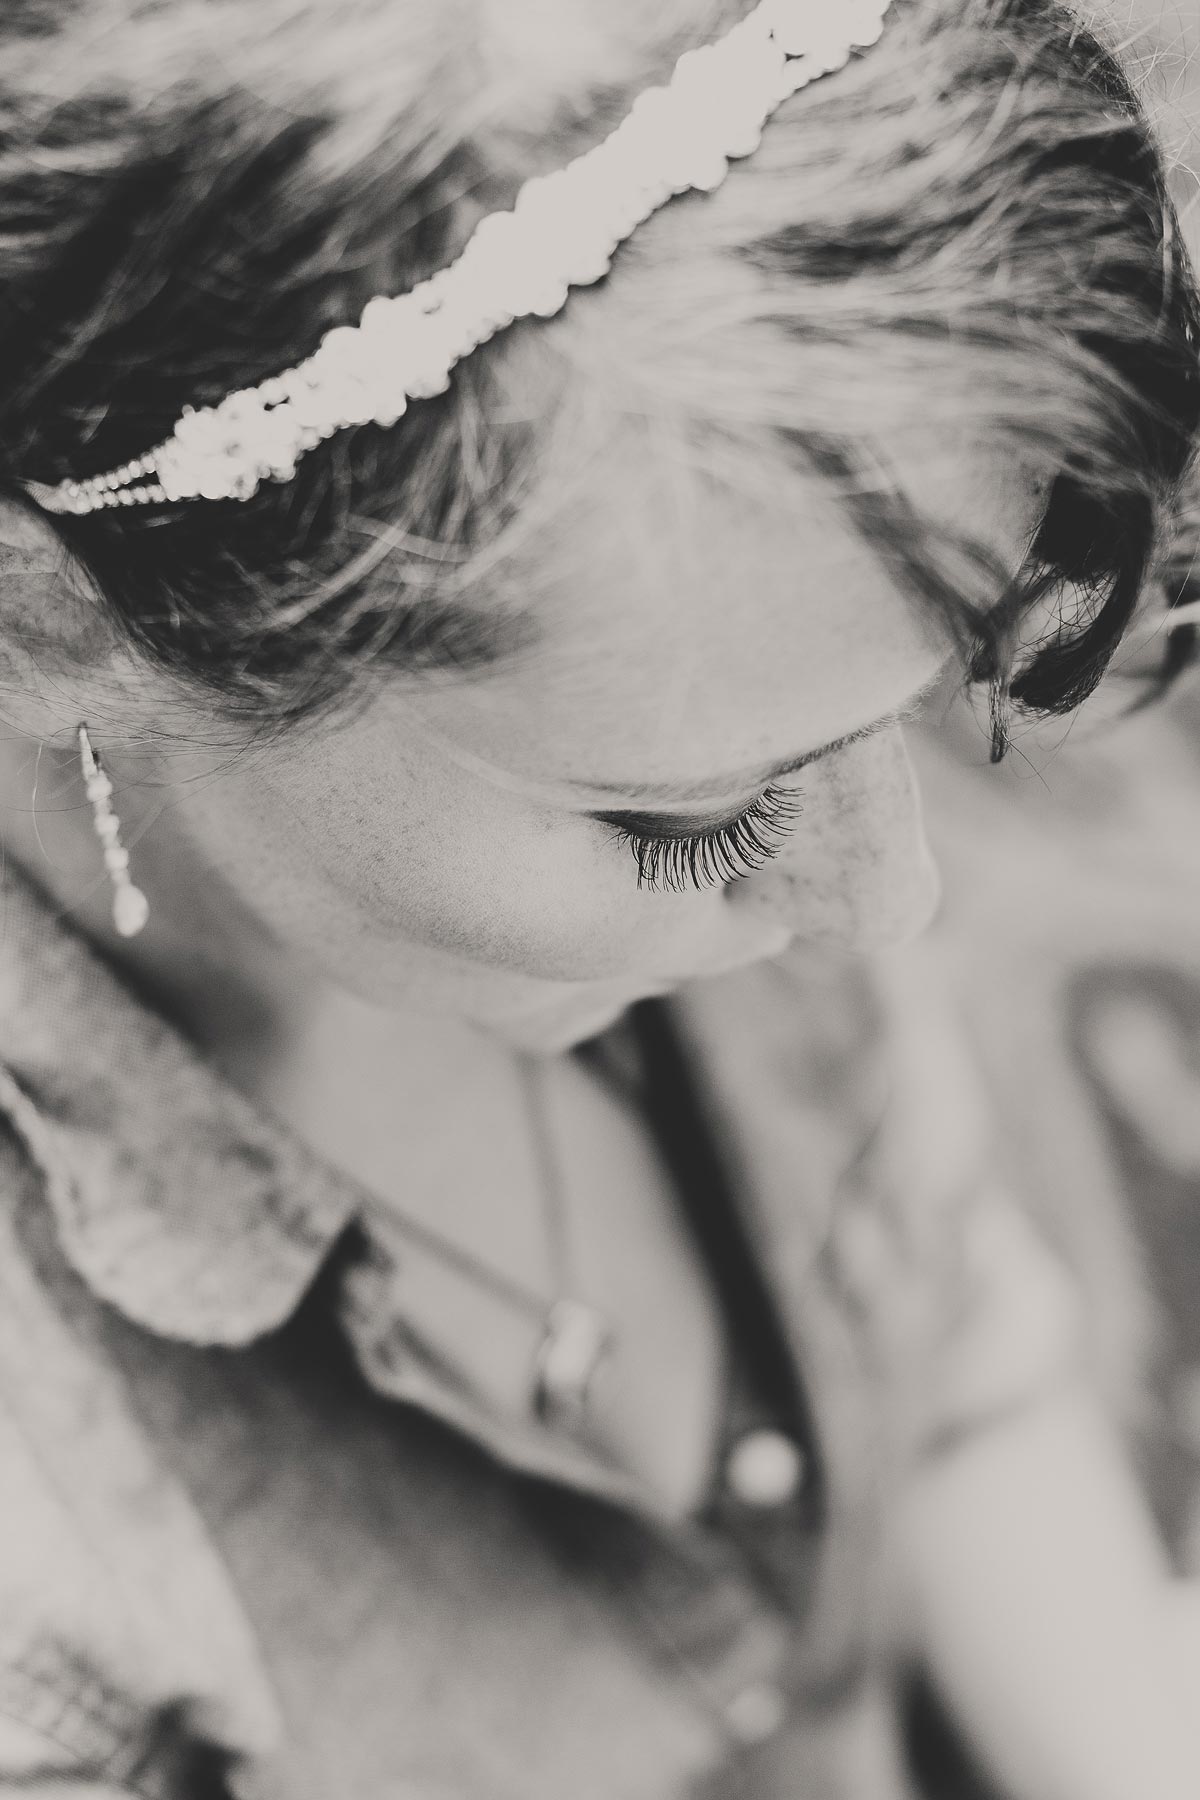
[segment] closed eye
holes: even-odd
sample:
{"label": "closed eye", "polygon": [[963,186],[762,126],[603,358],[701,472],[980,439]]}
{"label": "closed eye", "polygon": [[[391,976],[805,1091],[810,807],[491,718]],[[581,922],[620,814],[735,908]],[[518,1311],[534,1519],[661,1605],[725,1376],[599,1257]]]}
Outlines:
{"label": "closed eye", "polygon": [[671,815],[595,814],[599,822],[613,826],[618,841],[631,848],[637,867],[637,886],[651,891],[705,889],[744,878],[764,866],[779,851],[803,808],[802,796],[796,789],[771,786],[733,819],[698,827]]}

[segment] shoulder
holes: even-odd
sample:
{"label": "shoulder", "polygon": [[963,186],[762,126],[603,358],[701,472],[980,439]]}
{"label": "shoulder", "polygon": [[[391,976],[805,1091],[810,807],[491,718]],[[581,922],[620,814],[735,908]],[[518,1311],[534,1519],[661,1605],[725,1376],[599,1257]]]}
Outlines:
{"label": "shoulder", "polygon": [[31,1777],[97,1780],[96,1794],[123,1787],[182,1729],[189,1710],[212,1704],[236,1717],[239,1680],[251,1710],[262,1702],[250,1649],[241,1642],[236,1611],[186,1498],[159,1467],[104,1343],[99,1306],[58,1253],[39,1175],[8,1130],[0,1128],[0,1517],[0,1790]]}

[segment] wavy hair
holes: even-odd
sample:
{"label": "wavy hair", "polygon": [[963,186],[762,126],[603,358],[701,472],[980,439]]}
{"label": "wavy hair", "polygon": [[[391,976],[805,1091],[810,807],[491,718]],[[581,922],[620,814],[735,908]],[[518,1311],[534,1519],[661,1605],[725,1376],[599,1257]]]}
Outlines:
{"label": "wavy hair", "polygon": [[[119,626],[150,659],[227,714],[277,726],[350,694],[373,670],[471,669],[518,651],[530,628],[512,571],[550,537],[618,419],[654,418],[677,435],[707,479],[785,458],[832,482],[859,530],[959,644],[970,673],[991,683],[998,754],[1009,704],[1062,712],[1096,684],[1167,544],[1200,415],[1200,330],[1195,293],[1154,141],[1121,68],[1056,0],[898,0],[881,44],[839,75],[792,100],[717,194],[677,201],[639,229],[600,288],[573,296],[561,319],[522,323],[460,365],[448,394],[413,406],[397,427],[343,433],[306,457],[295,479],[242,503],[102,513],[58,527]],[[523,178],[554,166],[611,128],[636,91],[745,8],[703,0],[537,10],[542,35],[523,44],[520,6],[357,0],[6,0],[0,20],[0,490],[116,466],[162,439],[185,403],[206,404],[302,359],[329,325],[352,320],[371,293],[401,291],[452,258],[483,210],[509,204]],[[1041,528],[1016,580],[967,536],[955,543],[913,507],[879,443],[915,423],[969,432],[1006,449],[1046,495]],[[1050,599],[1053,625],[1030,644],[1024,623]]]}

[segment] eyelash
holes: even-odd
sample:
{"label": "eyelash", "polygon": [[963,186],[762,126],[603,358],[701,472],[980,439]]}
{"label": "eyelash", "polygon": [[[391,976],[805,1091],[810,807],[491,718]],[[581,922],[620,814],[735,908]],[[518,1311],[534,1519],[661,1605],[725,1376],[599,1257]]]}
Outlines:
{"label": "eyelash", "polygon": [[631,848],[638,867],[638,887],[652,891],[685,892],[688,888],[703,889],[743,878],[765,865],[779,851],[804,807],[801,794],[793,789],[770,787],[729,825],[687,836],[654,836],[618,826],[619,839]]}

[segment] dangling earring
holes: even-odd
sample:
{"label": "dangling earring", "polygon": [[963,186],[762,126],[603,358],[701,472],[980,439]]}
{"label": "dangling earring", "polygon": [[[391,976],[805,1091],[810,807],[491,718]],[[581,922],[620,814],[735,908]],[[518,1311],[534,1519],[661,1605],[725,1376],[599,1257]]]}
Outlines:
{"label": "dangling earring", "polygon": [[113,888],[113,922],[118,935],[132,938],[144,928],[149,915],[149,903],[144,893],[132,882],[129,872],[129,853],[121,844],[119,822],[111,806],[112,784],[92,746],[86,725],[82,722],[76,729],[86,793],[93,810],[94,827],[103,847],[104,859]]}

